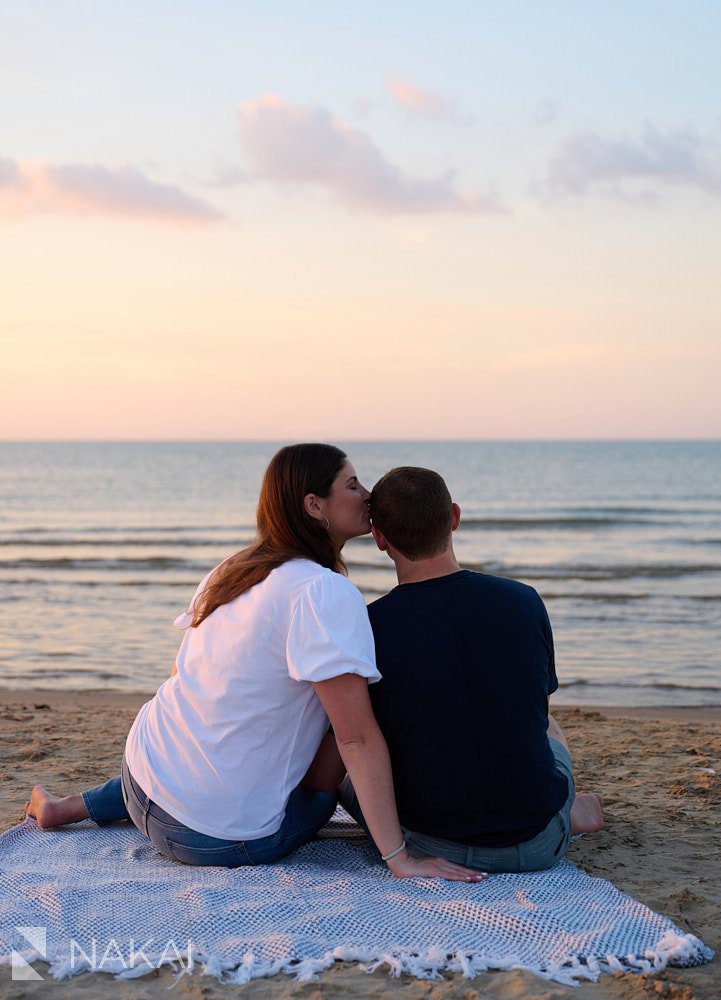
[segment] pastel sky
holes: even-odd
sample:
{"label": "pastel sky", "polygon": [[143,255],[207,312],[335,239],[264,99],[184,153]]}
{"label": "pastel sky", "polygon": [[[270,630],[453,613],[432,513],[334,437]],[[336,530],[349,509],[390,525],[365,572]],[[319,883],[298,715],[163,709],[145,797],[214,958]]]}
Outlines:
{"label": "pastel sky", "polygon": [[0,435],[3,439],[714,438],[721,436],[721,59],[721,7],[716,0],[594,0],[443,0],[247,2],[243,0],[5,0],[0,26],[0,146]]}

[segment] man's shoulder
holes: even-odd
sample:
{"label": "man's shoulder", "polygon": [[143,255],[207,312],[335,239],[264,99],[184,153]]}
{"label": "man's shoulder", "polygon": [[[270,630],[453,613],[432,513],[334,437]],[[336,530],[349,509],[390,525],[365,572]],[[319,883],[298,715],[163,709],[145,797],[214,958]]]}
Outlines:
{"label": "man's shoulder", "polygon": [[[476,594],[479,600],[488,601],[496,600],[518,605],[535,606],[542,603],[539,595],[533,587],[518,580],[470,570],[465,570],[452,581],[452,588],[447,591],[445,587],[440,591],[450,596],[458,588]],[[368,611],[371,621],[380,621],[413,603],[413,594],[423,594],[423,589],[397,587],[369,604]]]}
{"label": "man's shoulder", "polygon": [[523,619],[543,620],[546,615],[545,606],[541,597],[534,587],[513,578],[481,573],[469,574],[469,585],[475,591],[473,600],[483,607],[487,615],[498,615],[500,619],[507,620],[509,615]]}
{"label": "man's shoulder", "polygon": [[479,588],[484,588],[486,592],[533,601],[540,600],[539,595],[533,587],[514,578],[495,576],[488,573],[470,573],[470,577]]}
{"label": "man's shoulder", "polygon": [[376,617],[383,614],[387,609],[391,608],[394,602],[396,593],[396,587],[393,590],[369,603],[367,609],[371,622]]}

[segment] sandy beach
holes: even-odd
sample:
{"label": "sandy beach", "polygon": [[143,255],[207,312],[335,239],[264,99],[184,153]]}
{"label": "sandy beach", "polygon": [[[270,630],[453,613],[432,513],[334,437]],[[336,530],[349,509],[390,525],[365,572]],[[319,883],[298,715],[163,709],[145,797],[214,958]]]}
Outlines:
{"label": "sandy beach", "polygon": [[[721,946],[719,867],[721,840],[721,708],[582,709],[554,708],[554,713],[566,731],[574,758],[578,787],[603,793],[607,816],[607,829],[572,844],[568,857],[595,876],[607,878],[654,909],[671,917],[682,929],[694,933],[718,953]],[[41,781],[59,795],[83,789],[117,773],[125,737],[135,713],[147,696],[104,692],[5,691],[0,691],[0,829],[6,829],[21,820],[30,786]],[[223,986],[201,975],[181,979],[175,995],[195,997],[220,997],[239,992],[249,997],[365,997],[385,995],[414,998],[566,998],[613,998],[672,997],[678,1000],[720,1000],[721,970],[718,958],[708,965],[688,970],[670,969],[654,977],[620,974],[574,988],[548,983],[526,972],[485,973],[471,981],[453,975],[432,983],[408,978],[392,979],[383,970],[367,976],[351,965],[339,964],[315,982],[297,984],[285,976],[256,981],[246,986]],[[159,998],[173,982],[167,971],[122,983],[103,975],[85,975],[73,980],[31,983],[11,982],[8,965],[0,967],[0,997],[17,999],[50,991],[57,997]]]}

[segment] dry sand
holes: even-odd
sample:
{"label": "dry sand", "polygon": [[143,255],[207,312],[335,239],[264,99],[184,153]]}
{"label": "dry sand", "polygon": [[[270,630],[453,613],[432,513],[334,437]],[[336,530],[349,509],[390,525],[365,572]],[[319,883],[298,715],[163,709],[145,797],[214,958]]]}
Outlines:
{"label": "dry sand", "polygon": [[[578,787],[605,795],[608,828],[573,844],[568,856],[594,876],[604,877],[695,934],[718,953],[721,945],[719,872],[721,864],[721,709],[604,709],[597,711],[555,708],[554,713],[566,731],[575,762]],[[143,696],[101,692],[0,691],[0,830],[20,822],[30,786],[40,781],[59,795],[81,790],[117,773],[125,737]],[[719,960],[690,970],[668,970],[656,976],[614,975],[573,988],[550,984],[524,971],[484,973],[472,981],[449,975],[444,981],[422,982],[406,976],[392,980],[383,970],[367,976],[351,965],[339,964],[312,983],[297,984],[285,975],[240,986],[222,986],[203,976],[184,977],[174,990],[174,997],[219,998],[241,993],[250,998],[337,997],[444,998],[510,1000],[526,998],[594,1000],[672,997],[678,1000],[721,1000],[721,966]],[[52,996],[62,1000],[73,997],[161,998],[173,981],[167,970],[132,981],[117,981],[106,975],[89,974],[59,982],[12,983],[8,966],[0,966],[0,999]]]}

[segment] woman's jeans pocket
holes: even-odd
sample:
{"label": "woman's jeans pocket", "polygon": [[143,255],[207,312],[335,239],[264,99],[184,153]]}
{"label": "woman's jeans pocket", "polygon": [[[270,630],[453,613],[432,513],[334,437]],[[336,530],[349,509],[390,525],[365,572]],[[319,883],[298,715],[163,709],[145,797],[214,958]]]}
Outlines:
{"label": "woman's jeans pocket", "polygon": [[233,868],[251,864],[243,842],[233,843],[226,847],[194,847],[190,845],[173,841],[170,837],[166,837],[164,844],[168,855],[174,860],[187,865]]}

